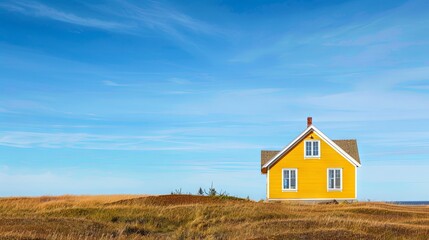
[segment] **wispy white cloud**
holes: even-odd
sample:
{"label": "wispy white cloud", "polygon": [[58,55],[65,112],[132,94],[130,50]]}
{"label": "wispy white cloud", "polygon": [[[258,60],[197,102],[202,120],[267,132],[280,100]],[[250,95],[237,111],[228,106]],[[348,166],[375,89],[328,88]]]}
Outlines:
{"label": "wispy white cloud", "polygon": [[274,93],[278,93],[286,90],[288,89],[280,88],[246,88],[242,89],[226,90],[221,91],[221,95],[222,94],[228,95],[236,97],[241,96],[252,96],[263,95],[267,96]]}
{"label": "wispy white cloud", "polygon": [[116,87],[125,87],[132,86],[134,85],[128,84],[124,84],[109,80],[105,80],[101,82],[103,83],[103,84],[107,86]]}
{"label": "wispy white cloud", "polygon": [[395,40],[399,36],[403,33],[402,29],[398,27],[389,27],[386,29],[382,29],[377,32],[373,32],[360,35],[356,38],[341,38],[336,41],[333,39],[327,39],[324,44],[328,46],[366,46],[374,44],[381,44],[391,42]]}
{"label": "wispy white cloud", "polygon": [[68,23],[82,26],[102,29],[109,30],[122,31],[128,29],[129,25],[121,23],[110,21],[102,20],[94,18],[88,17],[84,17],[62,11],[37,2],[31,1],[24,1],[16,0],[18,1],[0,3],[0,8],[36,17],[42,17],[54,20]]}
{"label": "wispy white cloud", "polygon": [[205,22],[198,20],[163,3],[154,1],[142,2],[135,4],[125,1],[112,2],[100,6],[92,5],[87,5],[99,15],[103,15],[107,19],[116,19],[114,20],[103,20],[98,18],[81,16],[75,13],[63,11],[36,1],[28,0],[19,0],[0,3],[0,7],[6,10],[23,14],[35,17],[40,17],[67,23],[82,26],[112,31],[136,34],[142,33],[142,29],[147,28],[167,34],[183,41],[190,41],[184,36],[188,33],[196,33],[213,35],[222,33],[221,30]]}
{"label": "wispy white cloud", "polygon": [[[394,53],[415,45],[428,45],[425,37],[409,37],[414,35],[419,36],[421,32],[427,31],[426,18],[418,15],[418,8],[422,6],[416,1],[409,1],[390,8],[386,8],[376,13],[370,13],[365,10],[359,13],[359,18],[349,17],[345,22],[342,18],[326,17],[326,12],[336,12],[340,17],[346,12],[357,11],[355,2],[349,2],[321,9],[315,9],[314,18],[302,18],[296,19],[285,17],[287,22],[294,22],[293,26],[286,25],[280,30],[259,38],[258,42],[253,42],[245,48],[239,50],[228,60],[233,63],[250,63],[268,59],[276,61],[277,65],[295,66],[297,64],[315,63],[319,66],[332,67],[353,67],[360,66],[371,67],[375,65],[387,64],[393,62],[395,58],[390,58]],[[307,57],[301,60],[301,56]],[[305,32],[300,31],[301,27]]]}
{"label": "wispy white cloud", "polygon": [[429,117],[426,110],[429,103],[429,98],[424,95],[402,92],[372,91],[353,91],[340,93],[309,97],[303,100],[306,104],[313,107],[318,112],[323,111],[320,116],[323,116],[323,119],[329,121],[336,121],[340,120],[347,121],[353,121],[400,120],[425,119]]}
{"label": "wispy white cloud", "polygon": [[405,87],[405,89],[416,90],[429,90],[429,85],[411,85],[413,86],[409,86]]}
{"label": "wispy white cloud", "polygon": [[172,95],[184,95],[196,93],[193,91],[166,91],[164,92],[163,93],[163,94]]}
{"label": "wispy white cloud", "polygon": [[[355,86],[360,89],[374,89],[391,90],[395,88],[406,87],[411,83],[421,83],[429,81],[429,67],[423,66],[425,67],[417,67],[401,68],[381,71],[377,73],[369,75],[366,78],[356,82]],[[400,85],[404,83],[406,85]]]}
{"label": "wispy white cloud", "polygon": [[78,194],[126,193],[133,192],[137,193],[141,189],[147,186],[143,180],[120,175],[112,176],[111,173],[91,171],[82,176],[85,171],[75,169],[72,171],[61,169],[39,170],[26,171],[21,169],[11,168],[3,165],[0,169],[0,178],[3,180],[1,184],[2,188],[0,195],[5,196],[22,196],[45,195]]}
{"label": "wispy white cloud", "polygon": [[0,138],[0,145],[12,147],[25,148],[67,148],[88,149],[121,150],[161,151],[182,151],[193,150],[197,151],[202,150],[237,149],[258,149],[258,145],[241,142],[221,141],[210,142],[192,141],[188,138],[161,135],[147,136],[117,135],[107,135],[80,133],[53,133],[31,132],[2,132]]}
{"label": "wispy white cloud", "polygon": [[7,112],[12,113],[22,111],[27,111],[25,112],[34,111],[46,111],[51,112],[52,108],[41,103],[33,100],[19,99],[8,99],[6,100],[0,100],[0,112]]}
{"label": "wispy white cloud", "polygon": [[424,85],[428,80],[429,72],[429,68],[425,67],[411,67],[409,68],[400,68],[396,69],[380,70],[373,72],[353,74],[349,76],[331,76],[331,79],[337,80],[340,85],[345,79],[349,84],[349,90],[345,91],[336,91],[329,93],[315,93],[299,100],[299,105],[312,107],[317,111],[322,111],[323,118],[328,121],[336,121],[335,118],[347,121],[358,121],[381,120],[424,119],[429,118],[429,113],[425,110],[429,104],[429,96],[423,91],[419,92],[413,91],[415,86],[417,88],[424,86],[420,90],[425,90]]}
{"label": "wispy white cloud", "polygon": [[0,144],[5,146],[29,148],[30,147],[59,148],[65,147],[76,148],[92,148],[96,149],[111,148],[125,148],[132,149],[134,145],[146,140],[151,140],[153,141],[165,139],[167,137],[159,136],[123,136],[101,135],[81,133],[51,133],[29,132],[3,132],[0,138]]}
{"label": "wispy white cloud", "polygon": [[191,81],[186,79],[180,78],[172,78],[168,79],[168,81],[175,84],[182,85],[190,84],[191,82]]}
{"label": "wispy white cloud", "polygon": [[126,1],[122,1],[118,3],[122,11],[115,11],[115,14],[125,18],[132,19],[150,28],[162,31],[173,36],[182,37],[182,30],[198,33],[209,34],[217,34],[221,31],[213,26],[202,21],[196,19],[167,5],[157,1],[149,1],[140,5],[135,5]]}

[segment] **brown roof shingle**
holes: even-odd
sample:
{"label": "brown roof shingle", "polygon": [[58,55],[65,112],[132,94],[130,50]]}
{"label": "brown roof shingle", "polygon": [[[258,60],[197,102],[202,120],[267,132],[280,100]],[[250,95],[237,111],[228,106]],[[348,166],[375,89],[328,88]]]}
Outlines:
{"label": "brown roof shingle", "polygon": [[281,151],[273,150],[262,150],[261,153],[261,167],[272,158],[279,152]]}
{"label": "brown roof shingle", "polygon": [[360,163],[360,159],[358,150],[357,141],[354,139],[349,139],[345,140],[331,140],[336,144],[353,158],[359,163]]}
{"label": "brown roof shingle", "polygon": [[[354,139],[349,139],[345,140],[331,140],[352,157],[359,163],[360,163],[360,159],[358,150],[357,141]],[[262,166],[276,155],[276,154],[281,151],[275,150],[262,150],[261,153],[261,170],[262,170],[264,174],[265,172],[262,168]]]}

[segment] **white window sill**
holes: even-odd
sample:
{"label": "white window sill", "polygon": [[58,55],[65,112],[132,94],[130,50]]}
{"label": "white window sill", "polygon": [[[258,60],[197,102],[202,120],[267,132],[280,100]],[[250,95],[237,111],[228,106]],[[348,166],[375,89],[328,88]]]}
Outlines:
{"label": "white window sill", "polygon": [[297,192],[297,189],[283,189],[282,192]]}
{"label": "white window sill", "polygon": [[305,156],[304,159],[320,159],[320,156]]}
{"label": "white window sill", "polygon": [[328,192],[342,192],[342,189],[328,189]]}

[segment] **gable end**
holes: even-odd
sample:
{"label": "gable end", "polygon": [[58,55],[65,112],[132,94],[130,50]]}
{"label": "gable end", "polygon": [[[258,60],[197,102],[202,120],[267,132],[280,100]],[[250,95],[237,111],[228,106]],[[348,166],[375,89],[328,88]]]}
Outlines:
{"label": "gable end", "polygon": [[[290,150],[298,143],[308,134],[313,131],[320,136],[321,139],[323,140],[341,155],[352,164],[356,167],[361,167],[359,155],[358,153],[356,140],[336,140],[342,146],[341,148],[338,144],[331,140],[319,130],[315,126],[311,125],[305,130],[294,140],[287,146],[276,154],[269,160],[264,163],[262,162],[266,160],[266,156],[273,153],[265,153],[263,160],[263,150],[261,153],[261,172],[266,173],[268,168],[277,161],[285,154]],[[357,159],[353,158],[356,157]]]}

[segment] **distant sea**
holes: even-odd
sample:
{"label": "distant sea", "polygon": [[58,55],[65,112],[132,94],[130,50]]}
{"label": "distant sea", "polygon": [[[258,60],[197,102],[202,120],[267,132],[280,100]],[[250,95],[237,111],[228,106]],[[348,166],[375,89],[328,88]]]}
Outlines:
{"label": "distant sea", "polygon": [[390,203],[402,205],[429,205],[429,201],[390,201],[392,202],[388,202],[386,203]]}

